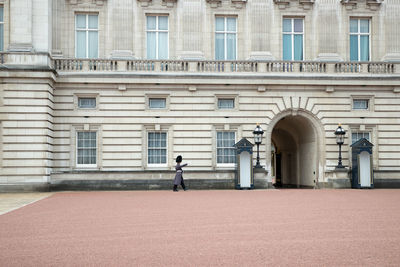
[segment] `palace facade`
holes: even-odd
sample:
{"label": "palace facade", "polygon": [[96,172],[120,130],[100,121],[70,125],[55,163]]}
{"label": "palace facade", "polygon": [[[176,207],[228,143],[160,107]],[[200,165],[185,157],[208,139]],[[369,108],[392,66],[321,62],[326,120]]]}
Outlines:
{"label": "palace facade", "polygon": [[[258,122],[264,131],[260,148],[260,162],[264,169],[254,182],[255,188],[269,188],[273,184],[285,186],[327,188],[346,188],[351,186],[352,144],[363,137],[374,145],[371,160],[375,187],[399,187],[400,180],[400,2],[396,0],[81,0],[0,0],[0,191],[66,189],[154,189],[171,188],[176,155],[181,155],[188,164],[184,177],[191,188],[234,188],[237,160],[233,145],[244,137],[253,143],[253,131]],[[339,123],[346,131],[344,143],[341,147],[344,168],[337,168],[339,148],[334,132]]]}

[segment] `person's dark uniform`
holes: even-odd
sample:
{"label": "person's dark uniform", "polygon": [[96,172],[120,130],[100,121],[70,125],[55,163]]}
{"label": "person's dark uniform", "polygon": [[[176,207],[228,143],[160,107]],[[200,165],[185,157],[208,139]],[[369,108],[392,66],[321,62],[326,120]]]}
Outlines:
{"label": "person's dark uniform", "polygon": [[176,173],[174,181],[173,191],[178,191],[177,186],[180,184],[185,191],[186,191],[186,187],[184,183],[183,176],[183,172],[182,167],[184,167],[188,165],[186,164],[180,164],[182,161],[182,157],[180,156],[179,155],[176,159],[177,164],[176,167],[175,165]]}

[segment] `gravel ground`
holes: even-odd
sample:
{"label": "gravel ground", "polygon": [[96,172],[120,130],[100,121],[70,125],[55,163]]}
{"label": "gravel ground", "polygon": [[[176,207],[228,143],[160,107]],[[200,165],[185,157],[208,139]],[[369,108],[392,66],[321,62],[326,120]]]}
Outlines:
{"label": "gravel ground", "polygon": [[0,266],[400,266],[400,190],[306,190],[288,189],[284,190],[204,191],[135,191],[113,192],[61,192],[19,209],[0,216]]}

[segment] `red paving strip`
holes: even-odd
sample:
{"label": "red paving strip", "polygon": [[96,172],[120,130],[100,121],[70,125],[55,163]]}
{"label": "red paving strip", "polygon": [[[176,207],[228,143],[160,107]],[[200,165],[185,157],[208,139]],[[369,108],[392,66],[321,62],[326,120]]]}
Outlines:
{"label": "red paving strip", "polygon": [[174,193],[169,191],[87,192],[71,192],[59,193],[30,205],[0,216],[0,266],[288,266],[400,266],[400,190],[253,190],[249,191],[191,191]]}

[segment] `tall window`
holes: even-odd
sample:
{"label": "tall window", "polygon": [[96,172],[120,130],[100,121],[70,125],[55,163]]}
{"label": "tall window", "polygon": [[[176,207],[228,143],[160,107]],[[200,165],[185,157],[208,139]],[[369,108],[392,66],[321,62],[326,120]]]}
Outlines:
{"label": "tall window", "polygon": [[97,136],[96,132],[77,132],[77,166],[82,167],[94,167],[96,166],[97,158]]}
{"label": "tall window", "polygon": [[168,16],[147,16],[147,59],[168,59]]}
{"label": "tall window", "polygon": [[167,164],[167,133],[163,132],[149,132],[148,135],[148,164],[151,165],[163,165]]}
{"label": "tall window", "polygon": [[216,17],[215,28],[216,29],[215,34],[215,60],[236,60],[236,53],[237,47],[236,49],[237,29],[237,21],[236,17]]}
{"label": "tall window", "polygon": [[350,61],[370,61],[370,44],[369,46],[370,40],[370,19],[350,19]]}
{"label": "tall window", "polygon": [[82,14],[76,14],[76,58],[97,58],[98,56],[98,15]]}
{"label": "tall window", "polygon": [[364,138],[368,140],[369,142],[370,140],[370,133],[368,132],[352,132],[352,144],[353,144],[362,138]]}
{"label": "tall window", "polygon": [[303,60],[303,51],[304,43],[303,45],[304,25],[304,20],[300,18],[284,18],[283,21],[283,60]]}
{"label": "tall window", "polygon": [[0,6],[0,51],[3,51],[4,49],[4,7],[2,6]]}
{"label": "tall window", "polygon": [[236,163],[236,157],[234,145],[235,143],[235,132],[217,132],[217,164],[231,164]]}

